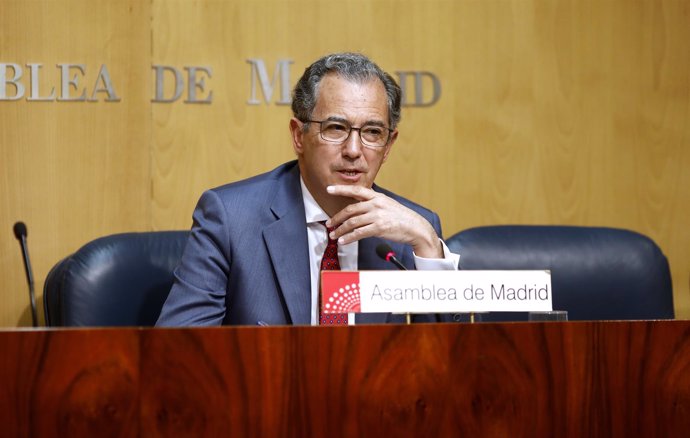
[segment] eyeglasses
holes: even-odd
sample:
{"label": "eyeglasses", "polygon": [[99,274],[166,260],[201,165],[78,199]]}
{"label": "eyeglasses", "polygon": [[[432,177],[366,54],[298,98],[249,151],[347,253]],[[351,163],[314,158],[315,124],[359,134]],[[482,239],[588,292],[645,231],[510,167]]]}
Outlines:
{"label": "eyeglasses", "polygon": [[393,131],[389,128],[374,124],[366,124],[358,128],[352,127],[347,121],[331,120],[318,121],[316,120],[307,120],[303,123],[320,123],[320,137],[326,141],[336,143],[342,143],[348,140],[352,131],[359,131],[360,139],[363,145],[372,148],[382,148],[387,144]]}

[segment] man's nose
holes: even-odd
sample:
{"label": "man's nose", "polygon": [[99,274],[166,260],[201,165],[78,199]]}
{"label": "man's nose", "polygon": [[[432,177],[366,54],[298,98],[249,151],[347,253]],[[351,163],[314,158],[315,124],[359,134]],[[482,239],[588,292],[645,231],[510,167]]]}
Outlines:
{"label": "man's nose", "polygon": [[343,155],[353,158],[358,158],[362,153],[363,144],[361,142],[360,134],[359,130],[352,129],[350,135],[343,145],[342,150]]}

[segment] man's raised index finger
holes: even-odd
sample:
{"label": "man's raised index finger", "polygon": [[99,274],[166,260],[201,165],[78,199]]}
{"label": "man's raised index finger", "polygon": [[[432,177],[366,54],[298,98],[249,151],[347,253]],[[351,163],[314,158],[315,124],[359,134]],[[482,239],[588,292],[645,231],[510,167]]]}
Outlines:
{"label": "man's raised index finger", "polygon": [[327,192],[330,194],[342,196],[346,196],[354,198],[361,200],[368,200],[372,198],[374,192],[370,189],[365,188],[360,186],[344,185],[332,185],[327,187]]}

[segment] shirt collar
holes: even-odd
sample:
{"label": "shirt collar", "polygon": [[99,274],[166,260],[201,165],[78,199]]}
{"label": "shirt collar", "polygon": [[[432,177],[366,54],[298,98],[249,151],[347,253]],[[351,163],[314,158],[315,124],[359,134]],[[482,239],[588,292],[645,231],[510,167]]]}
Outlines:
{"label": "shirt collar", "polygon": [[300,181],[303,201],[304,205],[306,222],[309,224],[314,223],[325,221],[330,218],[327,214],[318,204],[312,195],[307,188],[305,184],[301,175],[300,176]]}

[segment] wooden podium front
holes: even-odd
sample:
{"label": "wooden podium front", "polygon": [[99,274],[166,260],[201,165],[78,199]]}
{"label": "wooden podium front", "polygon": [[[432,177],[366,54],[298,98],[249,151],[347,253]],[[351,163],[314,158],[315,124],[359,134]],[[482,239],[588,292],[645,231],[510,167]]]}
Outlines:
{"label": "wooden podium front", "polygon": [[227,437],[250,438],[293,437],[297,438],[354,437],[690,437],[690,321],[642,321],[638,322],[607,322],[393,325],[329,328],[309,327],[251,327],[196,329],[74,329],[0,332],[0,425],[2,437]]}

